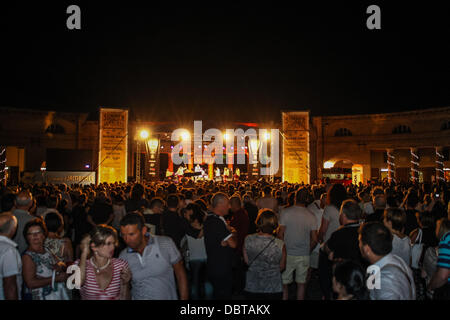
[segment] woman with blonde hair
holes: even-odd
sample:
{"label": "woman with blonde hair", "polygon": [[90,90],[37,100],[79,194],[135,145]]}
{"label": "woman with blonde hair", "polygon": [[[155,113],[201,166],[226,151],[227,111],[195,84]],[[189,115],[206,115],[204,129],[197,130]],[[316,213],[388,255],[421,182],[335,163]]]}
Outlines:
{"label": "woman with blonde hair", "polygon": [[275,212],[269,209],[261,209],[258,214],[256,221],[257,229],[257,233],[249,235],[245,238],[243,250],[244,261],[248,266],[248,270],[246,276],[245,294],[247,299],[251,300],[258,299],[276,299],[281,300],[283,295],[283,288],[281,275],[281,271],[285,269],[286,263],[286,250],[284,242],[276,237],[279,226],[277,216]]}
{"label": "woman with blonde hair", "polygon": [[81,276],[81,285],[80,292],[82,300],[126,300],[130,299],[130,290],[129,283],[131,279],[131,274],[127,262],[121,259],[113,258],[115,248],[118,243],[118,237],[115,229],[106,225],[99,225],[91,231],[89,235],[85,236],[81,243],[81,258],[74,263],[80,266]]}

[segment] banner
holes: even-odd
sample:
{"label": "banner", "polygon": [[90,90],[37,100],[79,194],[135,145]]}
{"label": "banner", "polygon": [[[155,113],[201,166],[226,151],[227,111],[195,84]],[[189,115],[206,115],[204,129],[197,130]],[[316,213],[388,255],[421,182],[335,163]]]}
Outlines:
{"label": "banner", "polygon": [[95,172],[77,171],[42,171],[38,172],[28,172],[23,176],[26,177],[27,183],[39,183],[60,184],[64,183],[69,186],[73,184],[88,185],[95,184],[95,180],[96,176]]}
{"label": "banner", "polygon": [[286,181],[290,183],[301,183],[310,184],[310,178],[309,135],[309,112],[298,112],[282,112],[283,147],[282,157],[283,159],[283,181]]}
{"label": "banner", "polygon": [[127,166],[128,144],[128,111],[121,109],[114,109],[100,108],[99,135],[99,158],[98,179],[98,183],[108,182],[106,183],[123,182],[127,182]]}

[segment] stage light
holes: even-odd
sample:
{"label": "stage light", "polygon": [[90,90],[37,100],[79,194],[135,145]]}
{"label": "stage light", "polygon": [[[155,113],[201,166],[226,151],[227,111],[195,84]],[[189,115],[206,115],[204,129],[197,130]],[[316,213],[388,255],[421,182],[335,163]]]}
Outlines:
{"label": "stage light", "polygon": [[148,141],[148,145],[151,152],[156,152],[156,150],[158,147],[159,142],[158,139],[152,139]]}
{"label": "stage light", "polygon": [[145,130],[141,130],[139,134],[140,138],[144,140],[148,139],[149,136],[149,132],[148,131],[144,129]]}
{"label": "stage light", "polygon": [[181,134],[181,139],[184,141],[190,140],[190,136],[189,132],[185,131]]}
{"label": "stage light", "polygon": [[224,133],[226,134],[223,134],[223,139],[224,141],[228,141],[232,138],[231,137],[228,133]]}

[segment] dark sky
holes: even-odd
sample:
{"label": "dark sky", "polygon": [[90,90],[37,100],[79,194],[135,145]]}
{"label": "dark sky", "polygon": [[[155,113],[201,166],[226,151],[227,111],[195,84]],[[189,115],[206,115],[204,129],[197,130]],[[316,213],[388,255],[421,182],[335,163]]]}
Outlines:
{"label": "dark sky", "polygon": [[[207,7],[191,3],[167,5],[145,5],[141,2],[65,2],[40,4],[35,1],[31,4],[10,5],[1,9],[0,25],[2,58],[1,63],[2,86],[0,92],[0,106],[68,111],[94,111],[98,106],[127,107],[146,119],[169,120],[173,118],[254,121],[280,120],[280,109],[310,109],[313,115],[329,115],[390,112],[450,106],[450,10],[439,5],[423,4],[419,7],[407,2],[396,7],[380,4],[382,12],[382,30],[371,31],[366,28],[366,9],[369,4],[350,5],[325,3],[318,6],[271,6],[254,3],[246,7],[226,1],[218,1]],[[69,31],[66,27],[66,7],[71,4],[80,4],[82,15],[82,31]]]}

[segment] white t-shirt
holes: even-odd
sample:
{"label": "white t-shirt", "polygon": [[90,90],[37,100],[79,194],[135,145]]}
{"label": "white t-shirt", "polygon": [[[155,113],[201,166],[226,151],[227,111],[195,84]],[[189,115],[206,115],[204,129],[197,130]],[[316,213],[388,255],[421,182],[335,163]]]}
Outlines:
{"label": "white t-shirt", "polygon": [[310,235],[312,230],[317,230],[317,223],[314,214],[305,207],[297,206],[293,206],[283,210],[280,220],[280,225],[285,226],[284,242],[285,242],[287,254],[291,256],[310,256]]}
{"label": "white t-shirt", "polygon": [[22,278],[22,264],[20,255],[17,249],[17,244],[8,238],[0,235],[0,300],[5,300],[3,285],[3,278],[11,277],[15,275],[16,277],[18,294],[19,300],[21,296]]}
{"label": "white t-shirt", "polygon": [[328,205],[324,207],[323,218],[329,222],[327,231],[326,232],[323,239],[324,243],[327,242],[333,232],[334,232],[340,227],[339,216],[339,212],[337,208],[333,205]]}
{"label": "white t-shirt", "polygon": [[396,234],[393,234],[392,248],[392,252],[391,253],[396,255],[402,258],[408,266],[411,266],[411,250],[410,239],[407,235],[403,238],[398,237]]}
{"label": "white t-shirt", "polygon": [[[307,208],[309,210],[313,213],[316,218],[317,224],[317,231],[318,229],[319,231],[321,223],[324,210],[320,208],[320,200],[315,200],[314,202],[310,204]],[[320,244],[317,244],[316,249],[315,247],[314,252],[319,252],[320,246]]]}

